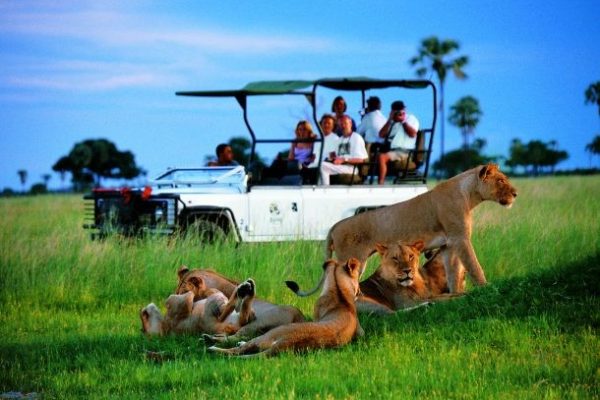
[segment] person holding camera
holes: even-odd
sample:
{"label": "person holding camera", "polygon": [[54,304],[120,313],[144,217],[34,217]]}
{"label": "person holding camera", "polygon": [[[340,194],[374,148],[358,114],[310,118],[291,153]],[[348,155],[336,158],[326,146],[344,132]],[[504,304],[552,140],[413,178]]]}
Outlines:
{"label": "person holding camera", "polygon": [[379,136],[390,142],[390,149],[388,152],[380,153],[378,158],[379,170],[379,184],[383,184],[387,173],[387,165],[388,161],[400,161],[404,163],[408,162],[409,152],[415,148],[417,133],[419,129],[419,121],[414,115],[407,113],[405,104],[401,101],[396,101],[392,103],[389,118],[379,132]]}
{"label": "person holding camera", "polygon": [[370,155],[379,151],[380,144],[384,142],[383,138],[379,136],[379,132],[386,122],[386,118],[380,110],[381,108],[381,102],[378,96],[372,96],[367,99],[367,107],[365,110],[365,114],[356,131],[363,136],[367,147],[367,151]]}

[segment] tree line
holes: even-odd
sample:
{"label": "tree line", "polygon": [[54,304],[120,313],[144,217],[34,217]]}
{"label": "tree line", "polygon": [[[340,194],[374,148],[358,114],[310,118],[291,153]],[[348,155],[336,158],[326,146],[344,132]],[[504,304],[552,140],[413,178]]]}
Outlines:
{"label": "tree line", "polygon": [[[447,177],[486,162],[493,161],[497,162],[504,161],[507,166],[515,172],[521,167],[525,174],[537,175],[543,172],[553,172],[557,164],[568,158],[568,153],[557,148],[557,142],[552,140],[548,142],[533,140],[524,144],[520,139],[516,138],[511,142],[508,159],[498,156],[485,156],[482,152],[487,141],[478,138],[471,145],[468,140],[473,135],[483,113],[476,98],[472,96],[464,96],[451,106],[448,122],[459,128],[463,137],[463,145],[461,149],[457,149],[446,153],[444,147],[445,134],[444,99],[444,85],[449,72],[453,72],[454,76],[461,80],[467,79],[464,69],[470,59],[466,56],[454,57],[453,53],[459,50],[459,43],[453,40],[441,40],[436,37],[430,37],[422,40],[417,56],[410,59],[409,64],[417,66],[416,75],[423,77],[430,73],[437,77],[439,90],[440,129],[441,150],[439,159],[433,163],[433,169],[438,175]],[[588,85],[584,93],[586,104],[596,104],[600,116],[600,81]],[[600,135],[596,135],[585,148],[591,156],[600,154]]]}

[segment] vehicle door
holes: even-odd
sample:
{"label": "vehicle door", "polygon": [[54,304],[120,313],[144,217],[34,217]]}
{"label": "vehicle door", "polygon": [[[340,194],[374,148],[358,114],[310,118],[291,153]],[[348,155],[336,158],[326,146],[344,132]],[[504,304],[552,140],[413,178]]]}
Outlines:
{"label": "vehicle door", "polygon": [[286,240],[302,238],[302,216],[303,212],[302,195],[301,189],[297,187],[280,187],[267,186],[263,187],[254,187],[248,194],[248,214],[249,218],[247,227],[249,239],[262,240],[268,239],[275,240]]}

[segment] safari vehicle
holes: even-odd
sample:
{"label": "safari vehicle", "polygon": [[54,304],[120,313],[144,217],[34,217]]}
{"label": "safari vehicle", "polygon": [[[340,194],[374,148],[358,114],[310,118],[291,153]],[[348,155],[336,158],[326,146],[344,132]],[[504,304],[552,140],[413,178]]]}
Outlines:
{"label": "safari vehicle", "polygon": [[[336,78],[311,81],[267,81],[250,83],[240,90],[176,92],[181,96],[235,99],[241,108],[243,120],[251,139],[250,163],[246,166],[224,167],[172,168],[158,176],[145,187],[136,189],[96,189],[84,197],[88,201],[87,216],[90,221],[84,226],[92,230],[92,237],[101,237],[113,232],[129,235],[146,234],[170,234],[192,229],[207,238],[226,237],[238,242],[283,241],[288,240],[323,240],[331,226],[339,220],[367,210],[406,200],[426,191],[426,186],[436,119],[436,88],[429,80],[389,80],[366,78]],[[386,105],[399,98],[406,99],[413,91],[426,93],[409,101],[409,108],[419,117],[421,124],[416,147],[411,154],[411,162],[399,167],[386,184],[378,186],[372,176],[377,174],[374,162],[356,166],[352,175],[339,177],[338,181],[326,186],[320,185],[316,179],[310,182],[302,179],[298,165],[286,162],[275,174],[262,166],[257,151],[258,146],[290,145],[295,140],[289,132],[282,136],[276,129],[264,129],[259,133],[251,122],[251,110],[257,114],[258,125],[267,105],[282,104],[287,98],[299,99],[305,108],[307,102],[315,130],[319,133],[315,146],[317,169],[323,161],[322,146],[323,136],[318,123],[322,99],[343,93],[347,99],[354,98],[361,108],[366,105],[366,95],[378,95]],[[251,107],[252,101],[270,99],[264,107]]]}

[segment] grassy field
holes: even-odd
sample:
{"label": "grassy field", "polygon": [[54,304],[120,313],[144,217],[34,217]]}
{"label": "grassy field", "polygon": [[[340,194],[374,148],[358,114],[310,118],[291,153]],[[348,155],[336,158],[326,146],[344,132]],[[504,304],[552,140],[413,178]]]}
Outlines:
{"label": "grassy field", "polygon": [[[341,349],[317,351],[305,354],[286,354],[270,359],[229,359],[207,353],[202,341],[195,337],[169,337],[150,340],[140,335],[139,309],[150,302],[161,303],[176,287],[176,270],[182,263],[193,267],[208,266],[235,278],[255,277],[261,297],[297,306],[310,316],[315,298],[296,298],[282,283],[290,277],[309,287],[319,278],[323,243],[307,242],[205,246],[193,238],[182,240],[159,238],[125,241],[115,239],[91,242],[83,228],[83,203],[80,196],[48,196],[0,199],[0,394],[9,392],[34,393],[43,398],[134,398],[247,399],[392,399],[414,398],[439,399],[600,399],[600,297],[600,176],[514,180],[520,195],[511,211],[487,202],[475,210],[473,242],[490,284],[482,288],[468,287],[468,297],[388,317],[360,317],[366,336]],[[157,363],[144,357],[148,350],[165,352],[165,360]],[[377,262],[373,259],[367,272],[371,273]]]}

